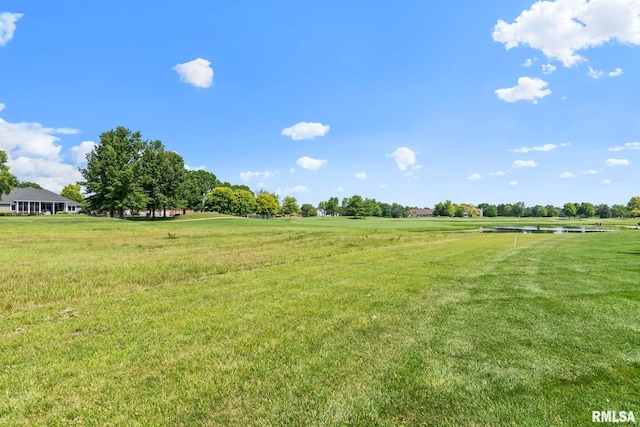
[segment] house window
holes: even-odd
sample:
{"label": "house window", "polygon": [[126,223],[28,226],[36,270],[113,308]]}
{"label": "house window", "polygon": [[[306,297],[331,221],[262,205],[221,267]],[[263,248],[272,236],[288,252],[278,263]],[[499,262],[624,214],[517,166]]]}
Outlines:
{"label": "house window", "polygon": [[15,211],[16,207],[16,205],[14,204],[12,204],[10,209],[12,210],[10,211]]}

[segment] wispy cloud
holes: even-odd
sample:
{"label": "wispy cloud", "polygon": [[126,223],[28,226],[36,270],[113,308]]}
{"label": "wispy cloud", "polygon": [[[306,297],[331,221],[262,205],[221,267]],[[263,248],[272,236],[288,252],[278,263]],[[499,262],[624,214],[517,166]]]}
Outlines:
{"label": "wispy cloud", "polygon": [[545,144],[541,146],[525,147],[523,147],[515,149],[510,149],[509,151],[517,153],[526,153],[534,151],[539,152],[545,152],[553,150],[559,147],[557,146],[559,145],[551,144]]}
{"label": "wispy cloud", "polygon": [[571,172],[565,172],[561,174],[560,177],[561,178],[565,179],[566,178],[572,178],[576,176]]}
{"label": "wispy cloud", "polygon": [[4,46],[13,38],[16,27],[16,22],[25,15],[18,13],[2,12],[4,13],[0,13],[0,46]]}
{"label": "wispy cloud", "polygon": [[244,182],[249,182],[251,179],[256,178],[261,180],[265,180],[275,176],[277,173],[277,171],[273,172],[274,171],[270,171],[256,172],[248,171],[246,172],[241,172],[240,175],[240,179]]}
{"label": "wispy cloud", "polygon": [[512,168],[532,167],[536,167],[537,165],[538,164],[534,161],[515,160],[512,164]]}
{"label": "wispy cloud", "polygon": [[624,144],[624,146],[618,146],[609,148],[609,151],[613,151],[616,152],[628,149],[629,150],[640,150],[640,142],[632,142]]}
{"label": "wispy cloud", "polygon": [[593,69],[590,65],[588,68],[588,70],[587,75],[592,78],[595,79],[599,79],[603,77],[604,76],[604,72],[602,71]]}
{"label": "wispy cloud", "polygon": [[627,159],[616,159],[610,158],[605,161],[605,165],[608,166],[626,166],[631,164],[631,162]]}
{"label": "wispy cloud", "polygon": [[478,173],[473,173],[466,178],[469,180],[478,180],[482,179],[482,175]]}
{"label": "wispy cloud", "polygon": [[367,178],[367,174],[364,172],[359,172],[355,174],[355,178],[361,180],[366,180]]}

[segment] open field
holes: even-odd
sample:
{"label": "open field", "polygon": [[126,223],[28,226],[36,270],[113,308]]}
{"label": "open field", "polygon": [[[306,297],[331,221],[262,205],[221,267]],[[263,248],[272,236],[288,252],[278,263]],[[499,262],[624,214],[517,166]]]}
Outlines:
{"label": "open field", "polygon": [[[633,411],[640,423],[640,231],[625,229],[614,233],[518,234],[514,249],[514,234],[465,232],[486,225],[587,225],[597,220],[493,219],[418,219],[406,220],[326,218],[262,220],[187,217],[161,221],[134,221],[66,216],[62,217],[0,217],[3,247],[0,255],[3,277],[0,287],[0,425],[389,425],[479,426],[504,425],[591,425],[592,410]],[[638,220],[603,220],[605,228],[630,226]]]}

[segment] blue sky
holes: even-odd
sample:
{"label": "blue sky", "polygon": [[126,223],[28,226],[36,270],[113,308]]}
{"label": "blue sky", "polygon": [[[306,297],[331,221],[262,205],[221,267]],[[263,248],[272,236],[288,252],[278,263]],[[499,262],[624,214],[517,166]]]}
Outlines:
{"label": "blue sky", "polygon": [[430,207],[449,198],[455,203],[491,203],[562,204],[566,202],[625,203],[640,192],[640,0],[598,0],[433,2],[420,0],[376,1],[207,1],[155,2],[152,7],[141,2],[30,2],[5,0],[0,7],[0,148],[9,153],[11,171],[21,180],[34,181],[54,191],[81,178],[77,169],[102,132],[121,126],[140,131],[145,139],[161,139],[167,148],[181,154],[190,168],[204,168],[226,181],[297,197],[299,202],[315,204],[332,196],[347,197],[354,194],[419,207]]}

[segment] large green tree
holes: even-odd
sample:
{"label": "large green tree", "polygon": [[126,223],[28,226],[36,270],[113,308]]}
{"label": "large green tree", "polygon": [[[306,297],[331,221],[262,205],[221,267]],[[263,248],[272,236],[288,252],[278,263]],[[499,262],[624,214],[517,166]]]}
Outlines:
{"label": "large green tree", "polygon": [[629,210],[626,206],[619,204],[613,204],[611,208],[611,216],[614,218],[620,218],[629,216]]}
{"label": "large green tree", "polygon": [[6,164],[8,158],[5,152],[0,150],[0,196],[3,194],[8,194],[18,183],[16,177],[9,172],[9,168]]}
{"label": "large green tree", "polygon": [[565,216],[570,217],[574,217],[577,215],[578,209],[575,203],[567,202],[569,203],[565,203],[562,210]]}
{"label": "large green tree", "polygon": [[242,189],[238,189],[233,191],[233,195],[231,207],[232,211],[235,215],[242,216],[246,216],[256,212],[257,206],[255,198],[252,192]]}
{"label": "large green tree", "polygon": [[596,207],[591,203],[587,202],[582,202],[578,208],[577,210],[577,214],[580,215],[585,218],[590,218],[594,216],[596,211]]}
{"label": "large green tree", "polygon": [[142,173],[141,182],[147,197],[147,209],[152,212],[152,216],[155,216],[156,210],[161,209],[165,211],[163,216],[166,216],[166,209],[180,209],[186,206],[184,195],[184,184],[186,173],[183,159],[178,153],[171,151],[167,151],[160,140],[146,142],[142,156]]}
{"label": "large green tree", "polygon": [[455,210],[454,206],[450,199],[445,201],[446,202],[441,202],[437,203],[434,209],[434,215],[437,216],[446,216],[450,217],[454,216]]}
{"label": "large green tree", "polygon": [[148,198],[143,187],[142,176],[142,154],[144,153],[145,143],[142,139],[139,131],[133,132],[123,126],[100,134],[100,141],[87,156],[87,167],[80,170],[85,180],[82,184],[89,194],[88,201],[91,209],[109,212],[123,218],[125,210],[129,209],[133,212],[147,208]]}
{"label": "large green tree", "polygon": [[184,199],[185,199],[186,208],[200,211],[204,211],[205,209],[207,194],[217,187],[221,186],[220,182],[214,174],[210,172],[202,170],[190,170],[186,172],[186,177],[183,188]]}
{"label": "large green tree", "polygon": [[229,187],[217,187],[207,194],[205,206],[207,211],[213,211],[224,214],[233,214],[234,191]]}

